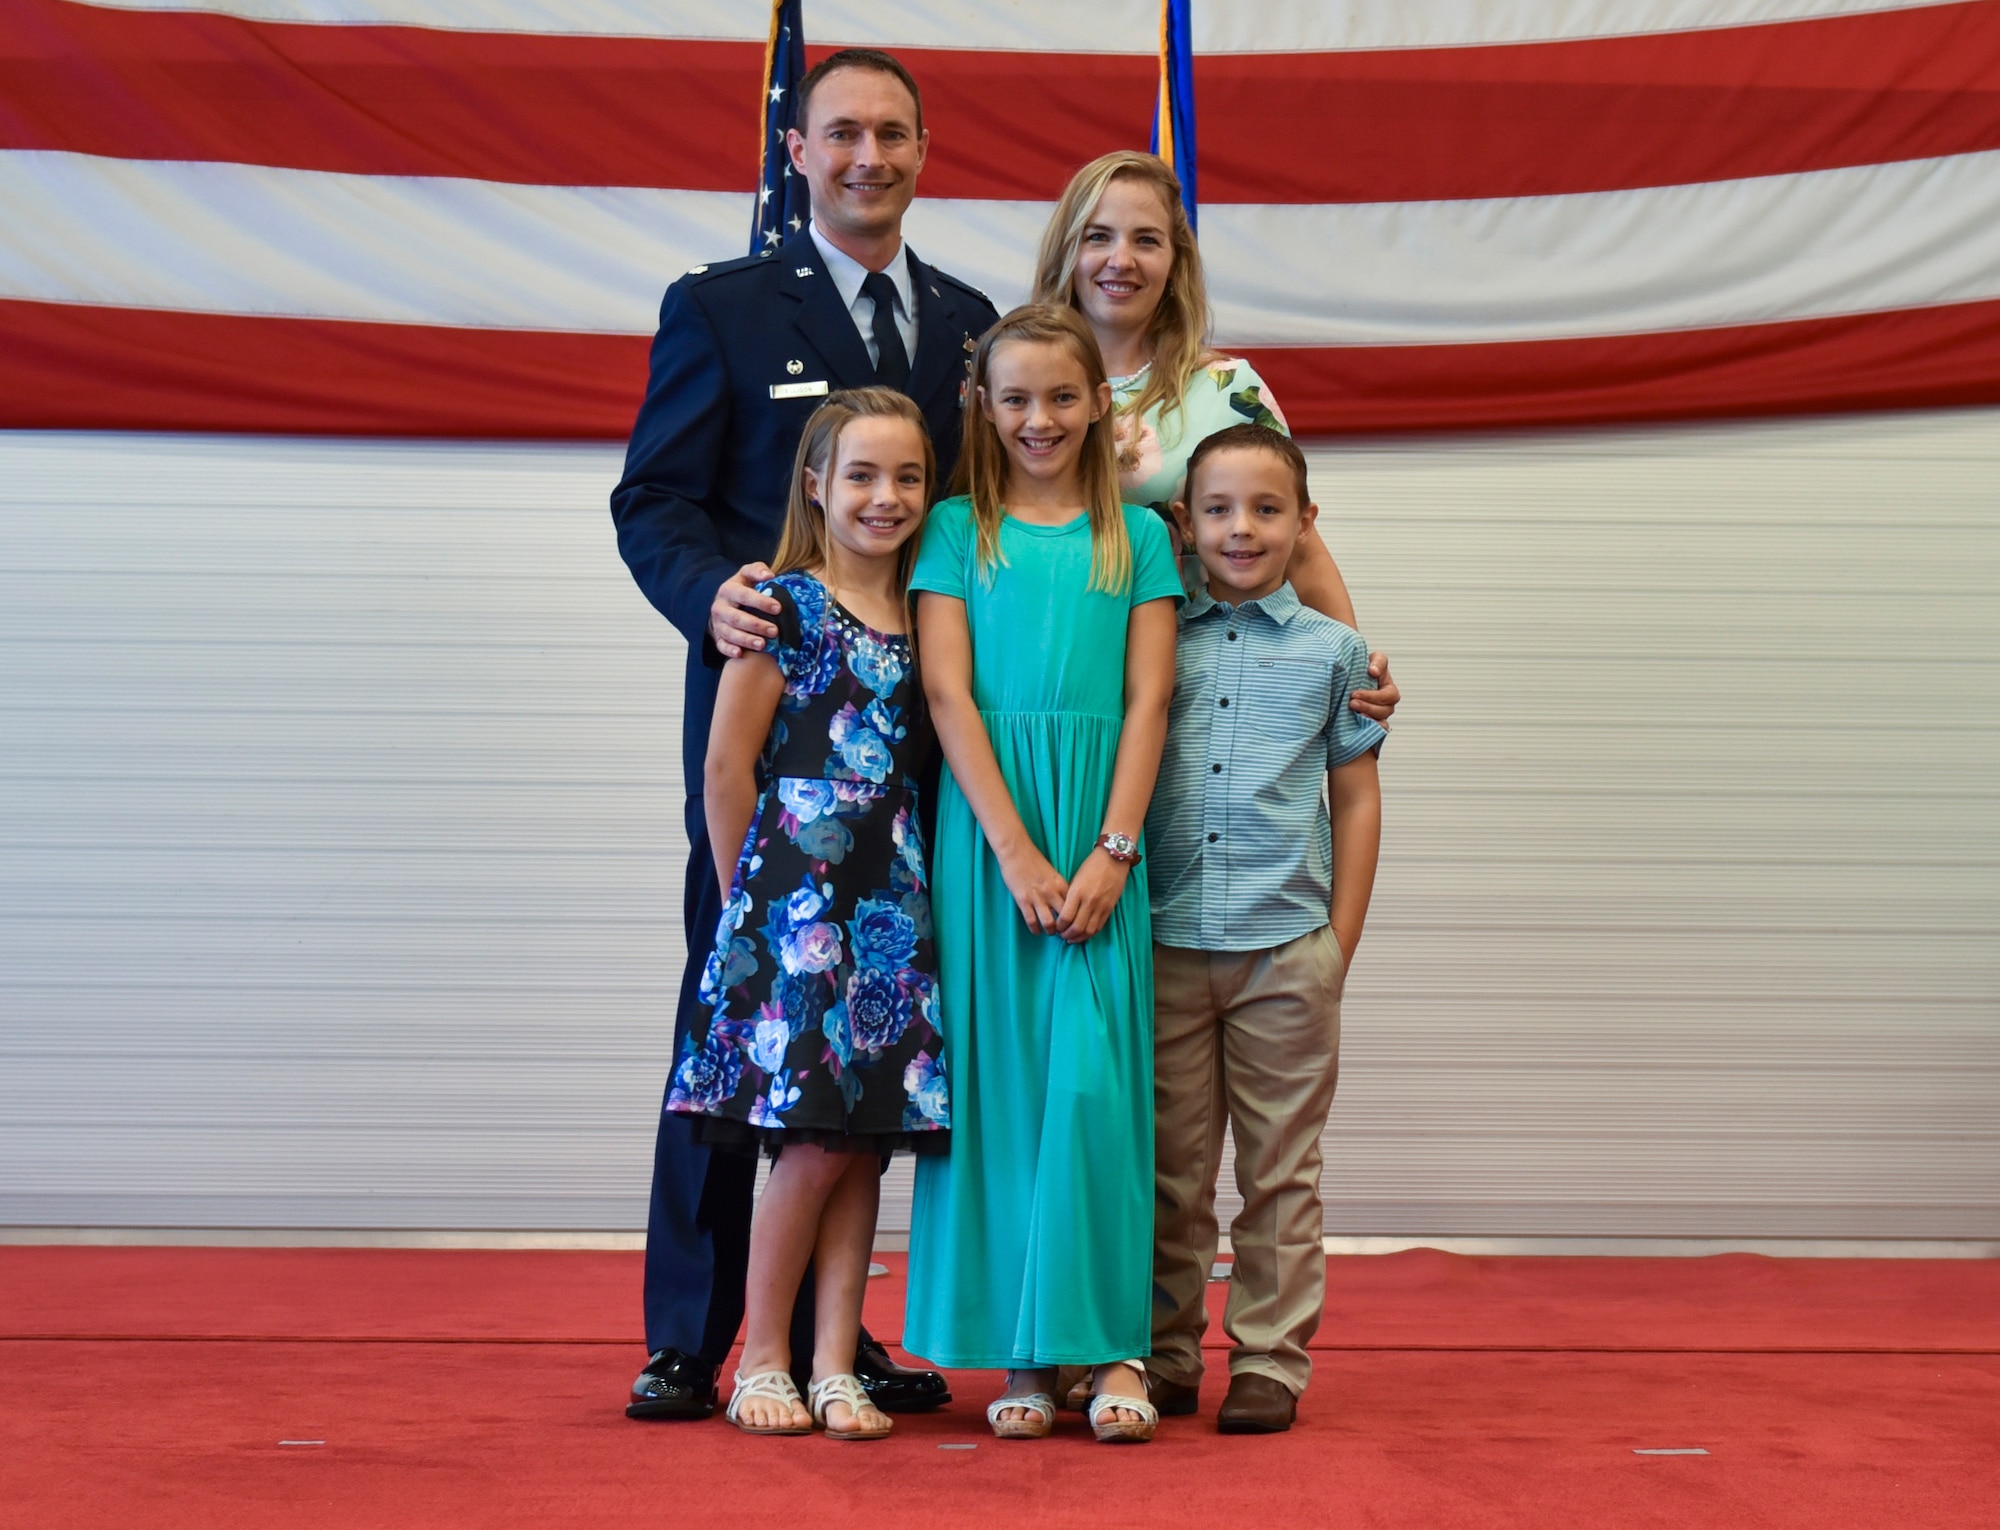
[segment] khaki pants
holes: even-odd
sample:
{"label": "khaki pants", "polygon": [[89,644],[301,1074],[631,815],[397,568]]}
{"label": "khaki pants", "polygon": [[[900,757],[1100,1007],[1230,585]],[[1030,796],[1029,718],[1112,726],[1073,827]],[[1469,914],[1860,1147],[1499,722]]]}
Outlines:
{"label": "khaki pants", "polygon": [[1234,1137],[1236,1182],[1245,1205],[1231,1228],[1234,1259],[1224,1326],[1232,1342],[1230,1373],[1258,1372],[1300,1394],[1311,1375],[1306,1345],[1318,1327],[1324,1300],[1325,1266],[1320,1188],[1321,1138],[1336,1087],[1343,956],[1329,926],[1272,949],[1231,954],[1155,945],[1156,1208],[1151,1372],[1175,1383],[1198,1384],[1202,1373],[1201,1339],[1207,1323],[1204,1292],[1219,1239],[1214,1197],[1226,1121]]}

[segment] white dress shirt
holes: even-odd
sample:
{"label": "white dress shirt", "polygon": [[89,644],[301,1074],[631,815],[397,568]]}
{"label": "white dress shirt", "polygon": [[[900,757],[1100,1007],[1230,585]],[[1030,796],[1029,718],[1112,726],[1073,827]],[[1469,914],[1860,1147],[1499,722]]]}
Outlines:
{"label": "white dress shirt", "polygon": [[[874,300],[862,292],[862,284],[869,273],[867,268],[828,241],[814,223],[808,224],[810,235],[857,327],[872,364],[879,366],[878,348],[873,334]],[[917,332],[914,285],[910,270],[907,245],[900,243],[884,273],[890,280],[897,296],[896,326],[902,338],[907,357],[914,368]]]}

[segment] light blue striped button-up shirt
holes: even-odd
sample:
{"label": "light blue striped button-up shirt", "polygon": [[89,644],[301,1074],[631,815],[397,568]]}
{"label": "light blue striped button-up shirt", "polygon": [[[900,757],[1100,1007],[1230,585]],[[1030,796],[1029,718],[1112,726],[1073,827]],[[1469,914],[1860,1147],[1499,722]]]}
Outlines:
{"label": "light blue striped button-up shirt", "polygon": [[1323,788],[1327,771],[1380,746],[1386,730],[1348,708],[1351,691],[1368,688],[1366,644],[1352,628],[1303,606],[1288,582],[1269,596],[1231,607],[1199,589],[1181,611],[1176,682],[1161,773],[1146,820],[1154,939],[1168,945],[1216,952],[1270,949],[1328,924],[1332,885],[1332,838]]}

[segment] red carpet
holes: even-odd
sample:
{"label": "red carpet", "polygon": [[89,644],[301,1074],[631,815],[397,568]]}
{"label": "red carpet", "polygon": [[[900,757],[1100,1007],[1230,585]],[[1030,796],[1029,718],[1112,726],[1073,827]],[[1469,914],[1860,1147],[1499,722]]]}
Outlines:
{"label": "red carpet", "polygon": [[[1221,1438],[1211,1427],[1223,1380],[1213,1376],[1201,1419],[1168,1421],[1151,1448],[1098,1448],[1071,1415],[1051,1443],[1000,1445],[979,1427],[992,1376],[955,1376],[960,1401],[874,1447],[742,1438],[722,1424],[636,1425],[616,1410],[636,1363],[637,1255],[284,1250],[0,1248],[0,1499],[8,1526],[294,1527],[703,1524],[719,1526],[1535,1526],[1986,1526],[2000,1514],[2000,1263],[1969,1261],[1470,1259],[1425,1252],[1331,1261],[1329,1316],[1298,1429],[1273,1439]],[[898,1280],[871,1287],[871,1322],[897,1331]],[[1703,1449],[1708,1455],[1635,1455],[1640,1450]]]}

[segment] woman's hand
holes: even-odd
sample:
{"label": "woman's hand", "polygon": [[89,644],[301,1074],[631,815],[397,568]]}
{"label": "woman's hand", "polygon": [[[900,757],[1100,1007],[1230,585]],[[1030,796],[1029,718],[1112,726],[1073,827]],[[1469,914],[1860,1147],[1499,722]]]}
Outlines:
{"label": "woman's hand", "polygon": [[1387,654],[1376,652],[1369,655],[1368,675],[1377,684],[1375,689],[1354,691],[1350,697],[1350,710],[1386,725],[1400,702],[1400,690],[1390,675]]}
{"label": "woman's hand", "polygon": [[1130,870],[1129,864],[1114,859],[1100,847],[1093,850],[1071,880],[1055,925],[1055,931],[1072,944],[1084,942],[1104,928],[1124,890]]}
{"label": "woman's hand", "polygon": [[1071,886],[1039,851],[1030,846],[1013,855],[1000,858],[1000,869],[1005,883],[1031,932],[1042,934],[1058,934],[1058,918],[1072,892]]}
{"label": "woman's hand", "polygon": [[757,592],[754,586],[773,577],[770,568],[761,561],[742,566],[720,586],[712,602],[708,625],[710,637],[721,654],[728,659],[763,650],[768,640],[778,635],[774,623],[761,619],[757,613],[777,614],[781,608],[777,599]]}

